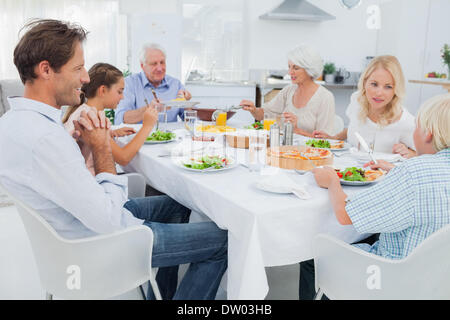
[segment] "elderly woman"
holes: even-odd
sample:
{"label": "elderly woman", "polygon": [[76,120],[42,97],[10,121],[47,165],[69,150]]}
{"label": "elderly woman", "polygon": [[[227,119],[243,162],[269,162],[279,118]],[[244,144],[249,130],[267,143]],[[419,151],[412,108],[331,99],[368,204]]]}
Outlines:
{"label": "elderly woman", "polygon": [[253,102],[248,100],[241,101],[240,105],[242,105],[244,110],[250,111],[255,119],[259,121],[264,119],[264,113],[268,112],[276,116],[282,115],[286,121],[291,122],[294,127],[294,133],[312,137],[313,130],[322,130],[328,132],[334,131],[335,107],[335,103],[333,94],[323,87],[313,81],[322,74],[323,68],[323,61],[317,51],[313,48],[307,45],[299,45],[287,54],[288,59],[289,73],[292,83],[281,90],[277,96],[261,108],[256,108]]}
{"label": "elderly woman", "polygon": [[315,138],[329,138],[341,140],[347,139],[350,144],[357,146],[358,141],[354,133],[358,132],[367,142],[371,144],[374,151],[388,153],[396,153],[408,158],[416,155],[413,139],[415,124],[414,117],[401,105],[405,94],[405,79],[399,62],[395,56],[379,56],[372,60],[360,78],[358,85],[358,91],[352,95],[350,104],[347,109],[346,114],[350,121],[348,127],[333,137],[321,130],[313,132]]}

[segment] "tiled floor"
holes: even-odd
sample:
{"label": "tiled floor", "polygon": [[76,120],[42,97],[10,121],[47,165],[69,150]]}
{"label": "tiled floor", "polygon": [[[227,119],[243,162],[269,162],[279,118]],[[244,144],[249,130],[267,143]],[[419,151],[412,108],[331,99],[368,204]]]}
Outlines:
{"label": "tiled floor", "polygon": [[[0,207],[0,300],[17,299],[45,299],[45,293],[40,284],[30,245],[22,222],[14,206]],[[298,265],[268,268],[267,271],[270,289],[267,299],[298,299],[298,281],[299,269]],[[137,289],[118,297],[115,299],[142,299]],[[222,290],[219,290],[217,298],[224,299],[226,293]],[[185,269],[183,267],[180,270],[180,276]]]}

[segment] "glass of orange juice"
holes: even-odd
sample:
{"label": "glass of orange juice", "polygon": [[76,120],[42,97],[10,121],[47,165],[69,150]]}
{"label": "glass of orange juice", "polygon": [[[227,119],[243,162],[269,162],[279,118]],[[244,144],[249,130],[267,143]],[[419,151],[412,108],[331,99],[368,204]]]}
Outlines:
{"label": "glass of orange juice", "polygon": [[226,126],[227,117],[227,113],[226,112],[222,112],[220,113],[219,113],[216,119],[216,125],[219,126]]}
{"label": "glass of orange juice", "polygon": [[270,131],[270,127],[276,122],[276,117],[271,114],[267,112],[265,112],[264,115],[263,129],[269,131]]}

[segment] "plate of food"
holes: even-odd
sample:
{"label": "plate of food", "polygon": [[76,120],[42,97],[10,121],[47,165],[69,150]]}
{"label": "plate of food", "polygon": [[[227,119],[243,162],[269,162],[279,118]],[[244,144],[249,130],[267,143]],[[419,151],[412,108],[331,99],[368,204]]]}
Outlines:
{"label": "plate of food", "polygon": [[350,145],[344,141],[340,140],[326,139],[310,139],[305,142],[304,141],[304,145],[311,147],[317,148],[328,149],[334,151],[342,151],[350,149]]}
{"label": "plate of food", "polygon": [[197,156],[193,156],[185,157],[176,162],[178,166],[182,168],[190,171],[201,172],[216,172],[230,169],[235,167],[239,164],[230,156],[208,155],[199,155]]}
{"label": "plate of food", "polygon": [[198,102],[186,100],[183,98],[178,98],[176,99],[160,102],[166,106],[171,107],[190,108],[195,106],[196,105],[200,103]]}
{"label": "plate of food", "polygon": [[151,135],[146,138],[145,144],[155,144],[168,143],[176,140],[176,134],[172,132],[165,132],[158,130],[154,132]]}
{"label": "plate of food", "polygon": [[255,122],[249,125],[245,126],[244,125],[244,129],[259,130],[263,130],[264,128],[263,123],[262,123],[258,121]]}
{"label": "plate of food", "polygon": [[385,176],[385,172],[380,170],[374,170],[355,167],[349,167],[344,170],[336,169],[335,170],[340,179],[341,184],[343,185],[358,186],[372,184],[380,181]]}

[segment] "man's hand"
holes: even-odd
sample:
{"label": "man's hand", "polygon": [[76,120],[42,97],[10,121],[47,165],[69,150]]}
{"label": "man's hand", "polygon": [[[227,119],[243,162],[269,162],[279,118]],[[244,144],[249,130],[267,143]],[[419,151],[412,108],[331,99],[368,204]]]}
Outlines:
{"label": "man's hand", "polygon": [[252,101],[248,100],[243,100],[240,102],[240,106],[243,106],[243,110],[245,110],[251,112],[253,115],[256,110],[256,107],[254,103]]}
{"label": "man's hand", "polygon": [[87,113],[83,110],[78,121],[75,120],[73,121],[75,129],[76,135],[81,138],[84,143],[88,145],[92,148],[100,147],[105,145],[109,145],[109,129],[111,125],[108,119],[105,117],[104,112],[98,112],[90,111]]}
{"label": "man's hand", "polygon": [[177,94],[177,98],[184,98],[186,100],[190,100],[192,97],[189,91],[185,90],[180,90]]}
{"label": "man's hand", "polygon": [[389,172],[392,168],[396,167],[393,164],[388,162],[384,160],[377,160],[377,164],[376,165],[373,161],[367,162],[369,163],[364,164],[364,167],[370,166],[370,168],[374,170],[381,169],[387,172]]}
{"label": "man's hand", "polygon": [[324,167],[322,168],[315,168],[311,171],[314,175],[316,182],[320,187],[328,189],[332,183],[336,183],[340,184],[339,179],[334,169],[330,167]]}

